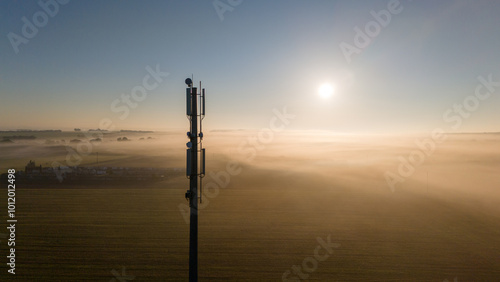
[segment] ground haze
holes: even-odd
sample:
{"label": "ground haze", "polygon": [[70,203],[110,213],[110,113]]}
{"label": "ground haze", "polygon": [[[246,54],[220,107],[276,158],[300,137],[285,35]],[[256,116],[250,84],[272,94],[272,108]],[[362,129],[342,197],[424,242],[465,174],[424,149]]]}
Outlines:
{"label": "ground haze", "polygon": [[[216,131],[206,133],[204,145],[207,150],[207,175],[204,179],[206,190],[199,217],[199,275],[201,281],[247,280],[260,281],[280,281],[287,270],[291,272],[288,278],[298,277],[291,266],[298,265],[310,281],[454,281],[496,281],[500,276],[500,175],[500,134],[449,134],[411,175],[390,189],[384,175],[388,170],[398,174],[400,156],[407,159],[412,151],[419,150],[414,141],[430,137],[425,135],[339,135],[326,132],[302,131],[276,133],[271,140],[259,141],[257,131]],[[189,229],[183,214],[188,180],[181,174],[146,186],[134,184],[104,187],[58,186],[47,188],[17,186],[16,279],[28,281],[110,281],[116,273],[135,276],[134,281],[187,281]],[[185,168],[185,135],[177,132],[163,133],[105,133],[102,143],[91,145],[92,153],[82,156],[80,166],[96,166],[99,151],[99,166]],[[78,133],[64,132],[37,136],[36,140],[17,140],[13,143],[0,145],[2,174],[9,168],[23,169],[30,159],[45,167],[55,161],[65,163],[69,147],[78,148],[69,142]],[[313,257],[320,238],[326,241],[328,237],[337,246],[325,261],[319,261],[312,272],[303,271],[305,258]],[[0,252],[7,255],[7,247],[3,236]],[[127,136],[131,141],[118,142],[117,137]],[[6,203],[6,193],[0,193],[0,201]],[[5,270],[0,277],[12,278]],[[5,223],[7,218],[4,212],[1,219]]]}

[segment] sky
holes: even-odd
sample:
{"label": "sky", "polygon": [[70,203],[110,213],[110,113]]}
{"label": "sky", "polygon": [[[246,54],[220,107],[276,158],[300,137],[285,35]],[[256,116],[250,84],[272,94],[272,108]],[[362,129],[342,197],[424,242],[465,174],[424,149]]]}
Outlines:
{"label": "sky", "polygon": [[[500,131],[500,16],[500,4],[496,1],[414,1],[408,0],[344,1],[264,0],[166,1],[135,1],[125,0],[95,1],[42,0],[38,1],[0,1],[0,130],[23,129],[40,129],[107,128],[142,130],[164,130],[188,128],[189,124],[185,116],[185,78],[193,76],[196,85],[200,80],[207,93],[205,129],[267,129],[277,112],[294,115],[285,128],[292,130],[322,130],[344,133],[384,133],[429,132],[437,128],[450,132],[473,132]],[[325,83],[335,89],[327,98],[318,94],[318,88]]]}

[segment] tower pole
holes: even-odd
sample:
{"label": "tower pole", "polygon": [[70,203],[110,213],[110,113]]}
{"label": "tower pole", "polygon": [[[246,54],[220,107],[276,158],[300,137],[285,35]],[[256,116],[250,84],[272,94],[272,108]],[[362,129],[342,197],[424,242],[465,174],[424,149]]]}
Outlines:
{"label": "tower pole", "polygon": [[197,184],[198,176],[198,117],[197,94],[197,87],[191,87],[191,126],[190,141],[192,145],[191,150],[191,154],[190,194],[190,239],[189,262],[189,282],[196,282],[198,279],[198,206],[198,199],[197,192],[198,182]]}

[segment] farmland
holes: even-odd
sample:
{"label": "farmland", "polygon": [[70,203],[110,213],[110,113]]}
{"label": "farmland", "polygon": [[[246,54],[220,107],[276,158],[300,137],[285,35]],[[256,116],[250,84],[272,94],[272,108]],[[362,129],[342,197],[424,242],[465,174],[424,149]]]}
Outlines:
{"label": "farmland", "polygon": [[[408,153],[413,147],[410,136],[387,146],[383,138],[353,142],[350,137],[323,137],[315,143],[286,142],[290,137],[279,139],[259,152],[251,162],[238,154],[235,140],[241,140],[243,133],[217,133],[212,138],[209,172],[204,183],[217,183],[217,191],[204,199],[199,218],[199,275],[201,281],[280,281],[285,271],[290,270],[289,278],[298,277],[292,267],[298,265],[309,280],[326,281],[452,281],[494,281],[500,277],[499,180],[500,154],[497,136],[453,136],[392,193],[383,177],[384,171],[397,168],[396,156]],[[17,232],[16,237],[16,276],[8,274],[5,268],[0,277],[26,281],[109,281],[119,275],[135,281],[187,281],[189,228],[178,206],[185,204],[184,194],[188,182],[184,176],[176,176],[159,183],[137,186],[35,188],[18,187],[16,193]],[[166,164],[173,160],[172,166],[182,166],[182,158],[169,150],[161,154],[146,153],[159,150],[159,143],[153,143],[148,147],[121,149],[129,155],[117,155],[114,160],[124,166],[139,162],[158,164],[163,155]],[[326,259],[311,264],[319,240],[327,241],[328,236],[335,247]],[[222,184],[216,180],[229,160],[238,161],[241,172]],[[0,238],[2,255],[8,253],[4,238]],[[307,154],[297,153],[296,147],[311,148]],[[6,193],[0,193],[0,202],[6,203]],[[6,213],[2,213],[2,225],[7,221]]]}

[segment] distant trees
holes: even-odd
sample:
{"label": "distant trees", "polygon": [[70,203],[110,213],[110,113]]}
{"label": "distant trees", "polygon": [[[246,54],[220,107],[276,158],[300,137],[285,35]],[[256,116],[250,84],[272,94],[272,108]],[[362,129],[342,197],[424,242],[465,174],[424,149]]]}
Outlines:
{"label": "distant trees", "polygon": [[120,132],[125,133],[131,133],[129,132],[134,133],[154,133],[154,131],[149,131],[133,130],[120,130]]}
{"label": "distant trees", "polygon": [[95,131],[102,132],[106,132],[109,130],[105,130],[98,128],[96,129],[91,129],[87,130],[90,132]]}
{"label": "distant trees", "polygon": [[32,135],[28,136],[24,135],[15,135],[11,136],[4,136],[3,139],[20,140],[31,140],[36,139],[36,136]]}

